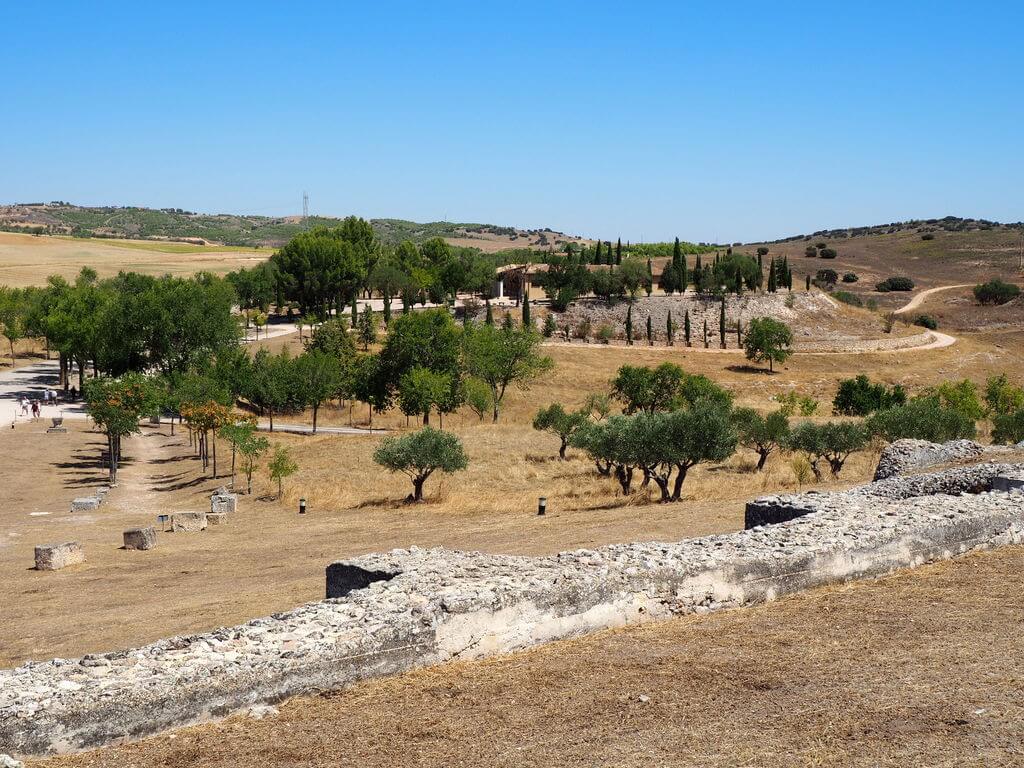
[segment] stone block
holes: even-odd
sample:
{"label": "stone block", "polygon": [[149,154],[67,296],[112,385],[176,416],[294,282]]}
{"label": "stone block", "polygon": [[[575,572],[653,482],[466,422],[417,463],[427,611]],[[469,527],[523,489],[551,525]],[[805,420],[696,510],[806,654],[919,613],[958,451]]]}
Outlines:
{"label": "stone block", "polygon": [[207,524],[211,526],[222,525],[227,524],[228,517],[227,513],[221,512],[213,512],[206,515]]}
{"label": "stone block", "polygon": [[228,513],[235,512],[237,508],[237,495],[230,493],[223,493],[219,492],[211,496],[211,513]]}
{"label": "stone block", "polygon": [[74,499],[71,503],[71,512],[77,512],[92,511],[98,509],[100,505],[100,498],[95,496],[91,496],[89,497],[82,497]]}
{"label": "stone block", "polygon": [[148,550],[154,548],[156,544],[156,531],[154,527],[151,526],[147,527],[126,529],[123,533],[124,548],[130,550]]}
{"label": "stone block", "polygon": [[79,543],[74,541],[55,544],[35,546],[35,570],[57,570],[72,565],[83,563],[86,559],[84,551]]}
{"label": "stone block", "polygon": [[199,512],[185,512],[183,513],[176,513],[171,515],[171,530],[175,532],[198,532],[207,528],[207,514]]}

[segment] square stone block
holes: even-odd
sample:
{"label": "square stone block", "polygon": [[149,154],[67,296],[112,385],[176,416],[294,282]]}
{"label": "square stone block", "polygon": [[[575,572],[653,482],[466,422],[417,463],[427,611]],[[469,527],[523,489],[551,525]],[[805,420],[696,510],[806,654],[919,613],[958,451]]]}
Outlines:
{"label": "square stone block", "polygon": [[230,493],[218,493],[211,496],[211,512],[216,513],[230,513],[237,511],[237,495]]}
{"label": "square stone block", "polygon": [[207,529],[207,517],[206,513],[198,512],[185,512],[183,513],[176,513],[171,515],[171,530],[175,532],[197,532]]}
{"label": "square stone block", "polygon": [[208,525],[212,526],[219,525],[223,525],[227,523],[228,519],[227,513],[219,512],[209,513],[206,516]]}
{"label": "square stone block", "polygon": [[100,499],[94,495],[89,497],[82,497],[74,499],[71,504],[71,512],[75,512],[92,511],[98,509],[100,504]]}
{"label": "square stone block", "polygon": [[40,570],[57,570],[68,566],[82,563],[86,560],[84,550],[79,543],[73,542],[35,546],[35,569]]}
{"label": "square stone block", "polygon": [[130,550],[148,550],[154,548],[156,543],[156,531],[153,526],[127,529],[123,533],[124,548]]}

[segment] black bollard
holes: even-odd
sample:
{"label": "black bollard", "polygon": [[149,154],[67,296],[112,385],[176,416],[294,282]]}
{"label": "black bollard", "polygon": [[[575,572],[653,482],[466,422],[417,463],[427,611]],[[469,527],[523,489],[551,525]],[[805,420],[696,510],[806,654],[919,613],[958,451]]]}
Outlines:
{"label": "black bollard", "polygon": [[300,498],[299,505],[299,514],[306,514],[306,498]]}
{"label": "black bollard", "polygon": [[546,497],[539,497],[538,503],[538,507],[537,516],[544,516],[546,513],[546,509],[547,501]]}

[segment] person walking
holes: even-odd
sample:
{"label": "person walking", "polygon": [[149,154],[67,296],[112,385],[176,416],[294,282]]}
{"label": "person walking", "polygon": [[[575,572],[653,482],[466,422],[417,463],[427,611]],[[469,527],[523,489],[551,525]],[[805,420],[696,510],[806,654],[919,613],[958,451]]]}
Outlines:
{"label": "person walking", "polygon": [[33,419],[38,419],[40,415],[40,404],[38,400],[33,400],[31,404],[31,411]]}
{"label": "person walking", "polygon": [[27,417],[29,414],[29,404],[27,399],[23,396],[19,400],[21,411],[21,415]]}

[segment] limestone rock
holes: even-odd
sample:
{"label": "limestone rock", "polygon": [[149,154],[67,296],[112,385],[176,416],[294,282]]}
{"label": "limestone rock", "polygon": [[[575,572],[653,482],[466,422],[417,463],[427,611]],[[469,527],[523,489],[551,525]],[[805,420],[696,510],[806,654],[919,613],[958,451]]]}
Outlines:
{"label": "limestone rock", "polygon": [[84,550],[78,542],[71,541],[62,543],[36,546],[34,552],[36,570],[58,570],[68,566],[83,563],[86,559]]}
{"label": "limestone rock", "polygon": [[91,496],[89,497],[82,497],[74,499],[71,503],[71,512],[75,512],[92,511],[98,509],[100,505],[100,498],[96,496]]}
{"label": "limestone rock", "polygon": [[214,513],[208,513],[206,516],[207,523],[211,526],[223,525],[227,523],[228,515],[223,512],[216,512]]}
{"label": "limestone rock", "polygon": [[123,533],[124,548],[128,550],[148,550],[154,548],[156,544],[156,531],[154,527],[151,526],[147,527],[126,529]]}
{"label": "limestone rock", "polygon": [[171,514],[171,530],[175,532],[197,532],[207,529],[207,517],[206,513],[198,512],[183,512]]}
{"label": "limestone rock", "polygon": [[226,491],[219,491],[211,496],[211,513],[228,513],[235,512],[237,508],[237,495]]}
{"label": "limestone rock", "polygon": [[974,458],[985,452],[985,447],[973,441],[967,440],[955,440],[940,444],[914,439],[897,440],[886,447],[881,454],[874,478],[876,481],[906,474],[911,471],[970,458]]}
{"label": "limestone rock", "polygon": [[24,763],[18,760],[17,760],[6,754],[0,754],[0,768],[24,768]]}

